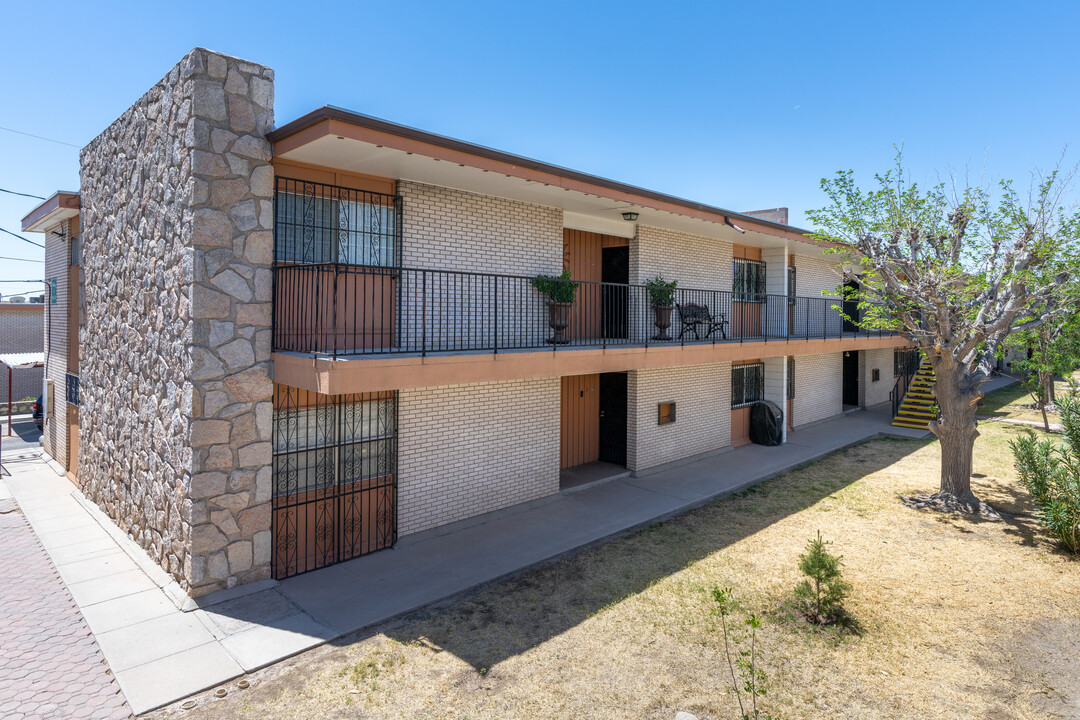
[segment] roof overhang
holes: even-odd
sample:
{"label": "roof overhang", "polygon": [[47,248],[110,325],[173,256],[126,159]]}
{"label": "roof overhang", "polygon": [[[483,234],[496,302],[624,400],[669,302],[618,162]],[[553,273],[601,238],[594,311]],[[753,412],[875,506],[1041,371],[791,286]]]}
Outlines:
{"label": "roof overhang", "polygon": [[78,193],[59,191],[39,205],[22,219],[22,231],[27,232],[44,232],[58,224],[79,214],[80,200]]}
{"label": "roof overhang", "polygon": [[0,355],[0,364],[11,369],[25,369],[43,367],[45,362],[44,353],[15,353]]}
{"label": "roof overhang", "polygon": [[623,236],[634,235],[634,223],[622,219],[623,212],[637,212],[637,223],[723,239],[727,241],[765,247],[788,247],[804,254],[818,254],[825,247],[808,237],[809,231],[610,180],[340,109],[327,105],[268,134],[277,158],[345,171],[431,184],[563,209],[565,226]]}

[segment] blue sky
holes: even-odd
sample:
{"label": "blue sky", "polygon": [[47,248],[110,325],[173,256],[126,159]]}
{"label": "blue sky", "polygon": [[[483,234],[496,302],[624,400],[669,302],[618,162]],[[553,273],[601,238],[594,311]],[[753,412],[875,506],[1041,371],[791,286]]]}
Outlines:
{"label": "blue sky", "polygon": [[[841,169],[853,169],[862,180],[890,165],[894,143],[904,143],[906,161],[916,180],[943,177],[950,171],[1011,179],[1026,187],[1032,170],[1051,168],[1067,145],[1071,163],[1080,158],[1080,57],[1074,33],[1080,25],[1080,3],[983,2],[826,3],[347,2],[330,4],[200,3],[4,3],[0,51],[0,126],[83,146],[197,45],[267,64],[276,70],[276,117],[279,125],[327,103],[556,164],[735,210],[789,206],[794,224],[805,224],[804,210],[822,205],[819,179]],[[0,130],[0,188],[41,195],[78,187],[78,149]],[[0,193],[0,227],[20,234],[19,220],[38,201]],[[41,264],[0,259],[0,280],[40,278]],[[41,250],[0,233],[0,256],[41,259]],[[4,294],[34,287],[0,282]]]}

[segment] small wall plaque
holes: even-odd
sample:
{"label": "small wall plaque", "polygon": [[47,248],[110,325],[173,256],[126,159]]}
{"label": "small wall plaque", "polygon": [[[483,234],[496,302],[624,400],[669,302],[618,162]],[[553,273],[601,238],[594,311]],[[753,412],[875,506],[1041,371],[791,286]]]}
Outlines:
{"label": "small wall plaque", "polygon": [[674,402],[658,403],[658,425],[663,425],[675,423],[676,418],[676,405]]}

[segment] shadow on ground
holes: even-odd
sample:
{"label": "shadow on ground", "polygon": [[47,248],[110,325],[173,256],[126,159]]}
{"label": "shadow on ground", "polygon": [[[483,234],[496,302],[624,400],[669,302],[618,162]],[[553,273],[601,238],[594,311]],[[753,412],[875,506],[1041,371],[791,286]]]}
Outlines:
{"label": "shadow on ground", "polygon": [[829,457],[858,453],[858,462],[836,463],[847,471],[839,473],[804,473],[797,470],[675,518],[594,547],[576,550],[573,554],[465,594],[408,616],[389,628],[380,628],[342,637],[332,644],[346,646],[380,632],[401,642],[420,642],[438,652],[450,652],[482,673],[506,659],[529,650],[561,634],[609,606],[645,590],[658,581],[848,487],[863,476],[873,473],[930,444],[934,441],[889,439],[873,440]]}

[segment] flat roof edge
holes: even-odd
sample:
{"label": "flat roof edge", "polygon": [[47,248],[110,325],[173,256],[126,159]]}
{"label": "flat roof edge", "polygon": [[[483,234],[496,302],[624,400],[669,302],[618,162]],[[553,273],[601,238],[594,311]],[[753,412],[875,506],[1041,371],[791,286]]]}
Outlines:
{"label": "flat roof edge", "polygon": [[[752,225],[808,236],[813,235],[812,231],[658,192],[570,169],[425,131],[333,106],[327,105],[306,114],[267,134],[268,140],[275,143],[327,120],[336,120],[365,128],[379,131],[457,151],[538,171],[655,201],[667,203],[695,211],[725,217]],[[816,244],[808,237],[806,242]]]}

